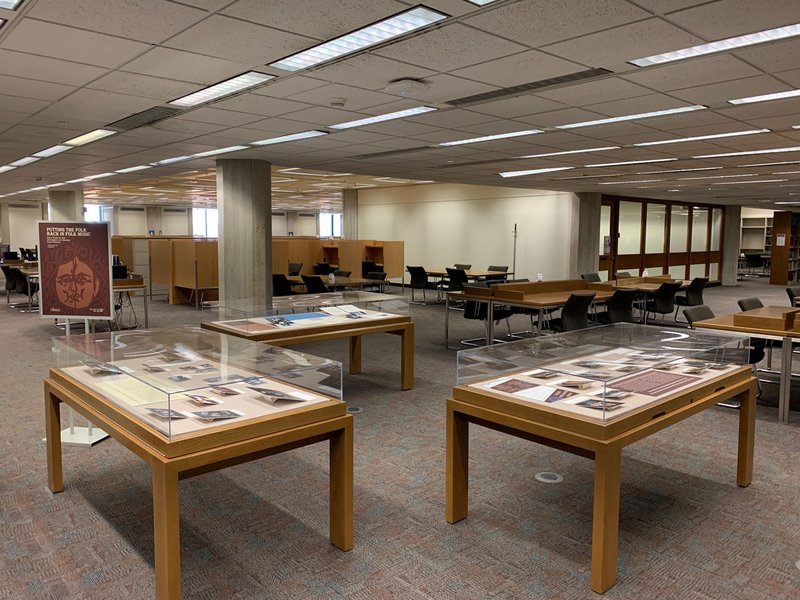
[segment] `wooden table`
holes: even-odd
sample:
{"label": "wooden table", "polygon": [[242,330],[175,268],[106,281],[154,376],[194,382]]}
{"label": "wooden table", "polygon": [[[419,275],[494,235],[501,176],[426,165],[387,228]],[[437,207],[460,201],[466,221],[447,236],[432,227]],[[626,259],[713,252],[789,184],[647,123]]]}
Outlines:
{"label": "wooden table", "polygon": [[[326,287],[333,289],[338,288],[343,288],[347,287],[354,288],[358,287],[359,288],[371,284],[382,283],[381,281],[355,277],[334,276],[334,282],[330,283],[328,276],[319,275]],[[287,278],[293,286],[300,286],[305,285],[301,277],[302,276],[287,276]]]}
{"label": "wooden table", "polygon": [[142,291],[144,307],[144,327],[148,328],[149,326],[147,289],[141,276],[136,278],[116,279],[112,279],[112,291],[116,294],[128,293],[129,297],[131,292]]}
{"label": "wooden table", "polygon": [[[514,272],[500,271],[493,271],[473,269],[465,270],[465,272],[468,280],[479,280],[493,277],[498,278],[503,277],[512,276]],[[446,268],[438,268],[425,269],[429,276],[443,278],[448,276]]]}
{"label": "wooden table", "polygon": [[401,336],[401,390],[413,390],[414,380],[414,324],[408,315],[392,315],[378,319],[352,320],[332,326],[312,326],[282,329],[275,329],[268,331],[249,331],[245,328],[236,328],[225,325],[225,321],[204,322],[200,325],[206,329],[239,337],[278,346],[285,346],[344,338],[349,339],[349,374],[358,374],[362,372],[362,336],[371,334],[388,333]]}
{"label": "wooden table", "polygon": [[54,494],[63,490],[62,460],[60,429],[60,402],[69,405],[149,464],[152,470],[156,595],[157,600],[178,600],[181,596],[179,510],[179,480],[323,441],[330,441],[330,541],[345,552],[353,548],[353,424],[351,415],[346,414],[344,401],[336,399],[236,424],[224,425],[207,432],[187,434],[171,439],[148,427],[115,404],[68,376],[59,369],[52,369],[44,387],[47,441],[48,485]]}
{"label": "wooden table", "polygon": [[525,402],[468,386],[455,386],[452,398],[447,400],[446,431],[446,520],[453,524],[468,516],[469,423],[475,424],[595,460],[593,525],[592,533],[591,590],[600,593],[607,591],[616,581],[622,448],[731,397],[740,399],[737,472],[736,481],[739,486],[748,486],[752,479],[755,415],[756,381],[749,367],[736,367],[734,371],[692,388],[672,395],[640,410],[607,423],[561,412],[543,403]]}
{"label": "wooden table", "polygon": [[[738,325],[734,323],[735,314],[731,314],[696,322],[692,325],[697,328],[702,328],[737,332],[770,340],[780,341],[782,345],[779,393],[778,415],[781,422],[789,422],[790,397],[792,373],[792,343],[800,340],[800,330],[788,329],[776,329],[770,328]],[[781,306],[769,306],[759,310],[766,314],[772,313],[776,315],[784,313],[792,308]]]}

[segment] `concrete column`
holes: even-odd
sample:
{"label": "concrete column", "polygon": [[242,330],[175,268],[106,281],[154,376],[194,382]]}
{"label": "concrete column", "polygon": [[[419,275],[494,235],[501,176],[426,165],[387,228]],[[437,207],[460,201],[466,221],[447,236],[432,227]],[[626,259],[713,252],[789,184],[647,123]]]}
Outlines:
{"label": "concrete column", "polygon": [[343,217],[343,238],[355,240],[358,239],[358,189],[346,189],[342,191]]}
{"label": "concrete column", "polygon": [[9,219],[9,203],[0,203],[0,242],[10,244],[11,242]]}
{"label": "concrete column", "polygon": [[271,176],[271,165],[268,161],[252,160],[220,159],[217,163],[217,204],[219,211],[219,264],[220,300],[222,304],[230,306],[248,304],[252,306],[271,306],[272,285]]}
{"label": "concrete column", "polygon": [[722,235],[722,268],[720,276],[722,285],[729,286],[733,286],[737,285],[737,277],[738,261],[740,250],[741,216],[741,206],[734,206],[730,205],[725,208],[724,224]]}
{"label": "concrete column", "polygon": [[52,190],[48,191],[49,220],[54,222],[69,221],[84,221],[83,208],[83,193],[82,189],[76,189],[72,190]]}
{"label": "concrete column", "polygon": [[571,249],[570,272],[570,278],[577,278],[582,273],[598,272],[599,263],[600,220],[601,216],[601,193],[578,193],[573,195],[572,207]]}
{"label": "concrete column", "polygon": [[298,221],[299,217],[299,213],[296,211],[287,211],[285,214],[286,226],[286,230],[287,234],[298,235],[299,233],[299,225]]}
{"label": "concrete column", "polygon": [[162,226],[162,208],[158,206],[146,206],[146,224],[147,232],[153,231],[155,235],[161,235],[163,227]]}

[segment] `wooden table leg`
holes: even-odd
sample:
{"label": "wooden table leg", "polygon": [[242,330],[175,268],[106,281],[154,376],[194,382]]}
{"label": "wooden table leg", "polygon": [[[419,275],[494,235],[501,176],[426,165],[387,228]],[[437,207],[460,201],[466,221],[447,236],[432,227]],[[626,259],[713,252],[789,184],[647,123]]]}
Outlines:
{"label": "wooden table leg", "polygon": [[464,415],[456,412],[448,400],[446,422],[446,520],[450,523],[455,523],[467,517],[468,509],[468,487],[469,423]]}
{"label": "wooden table leg", "polygon": [[757,385],[754,379],[749,390],[739,395],[740,404],[739,423],[738,455],[737,460],[737,485],[743,487],[749,486],[752,480],[753,466],[754,442]]}
{"label": "wooden table leg", "polygon": [[362,336],[351,336],[349,339],[349,374],[360,374],[362,371],[361,351],[362,345]]}
{"label": "wooden table leg", "polygon": [[620,494],[620,476],[621,446],[605,446],[595,452],[594,508],[593,514],[591,590],[602,594],[616,583]]}
{"label": "wooden table leg", "polygon": [[57,493],[63,490],[62,451],[60,424],[60,407],[61,401],[49,391],[49,386],[45,382],[45,405],[46,427],[47,464],[48,472],[48,487],[53,493]]}
{"label": "wooden table leg", "polygon": [[403,328],[401,335],[401,390],[408,390],[413,389],[414,385],[414,349],[415,339],[414,324],[412,323]]}
{"label": "wooden table leg", "polygon": [[181,596],[180,549],[179,504],[179,483],[177,470],[166,464],[154,461],[151,465],[153,485],[153,509],[155,560],[156,600],[179,600]]}
{"label": "wooden table leg", "polygon": [[331,543],[345,551],[353,549],[353,416],[347,415],[346,424],[342,429],[334,433],[330,440],[330,521],[329,525]]}

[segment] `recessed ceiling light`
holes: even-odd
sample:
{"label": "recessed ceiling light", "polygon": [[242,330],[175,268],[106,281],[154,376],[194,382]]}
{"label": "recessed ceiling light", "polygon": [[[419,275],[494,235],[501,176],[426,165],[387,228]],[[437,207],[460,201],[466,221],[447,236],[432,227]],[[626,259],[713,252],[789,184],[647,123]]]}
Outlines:
{"label": "recessed ceiling light", "polygon": [[679,138],[657,141],[632,144],[634,145],[632,146],[641,147],[677,143],[715,139],[742,136],[764,133],[770,132],[770,129],[757,129],[753,130],[746,130],[734,132]]}
{"label": "recessed ceiling light", "polygon": [[792,90],[788,91],[775,93],[729,100],[728,103],[735,105],[754,103],[790,98],[800,96],[800,90]]}
{"label": "recessed ceiling light", "polygon": [[275,78],[274,76],[254,71],[251,71],[232,78],[190,94],[169,102],[168,104],[185,107],[191,107],[224,97],[261,84]]}
{"label": "recessed ceiling light", "polygon": [[102,129],[98,129],[76,137],[64,142],[64,144],[71,146],[80,146],[108,137],[117,133],[116,131]]}
{"label": "recessed ceiling light", "polygon": [[76,179],[68,180],[64,182],[64,184],[68,184],[81,183],[89,180],[86,178],[78,178]]}
{"label": "recessed ceiling light", "polygon": [[775,204],[782,205],[791,205],[800,204],[800,201],[776,201]]}
{"label": "recessed ceiling light", "polygon": [[688,177],[678,178],[679,181],[687,181],[702,180],[715,179],[734,178],[749,177],[758,176],[758,174],[733,174],[729,175],[718,175],[712,176],[692,177]]}
{"label": "recessed ceiling light", "polygon": [[613,185],[629,184],[648,183],[665,181],[662,179],[650,179],[648,180],[631,180],[621,181],[599,182],[598,185]]}
{"label": "recessed ceiling light", "polygon": [[628,161],[608,163],[589,164],[584,166],[591,168],[597,167],[620,166],[639,164],[656,163],[674,161],[679,160],[676,158],[664,158],[662,159],[654,159],[644,160]]}
{"label": "recessed ceiling light", "polygon": [[34,156],[28,156],[17,160],[10,163],[9,164],[14,167],[19,167],[30,164],[41,159]]}
{"label": "recessed ceiling light", "polygon": [[20,5],[23,0],[0,0],[0,7],[5,9],[14,10]]}
{"label": "recessed ceiling light", "polygon": [[742,165],[738,165],[739,168],[759,167],[764,166],[775,166],[795,164],[800,164],[800,161],[782,161],[780,162],[757,163]]}
{"label": "recessed ceiling light", "polygon": [[793,174],[797,174],[800,173],[800,171],[783,171],[781,172],[774,172],[773,175]]}
{"label": "recessed ceiling light", "polygon": [[88,176],[83,179],[86,181],[88,181],[109,177],[117,174],[113,172],[107,172],[100,174],[96,175]]}
{"label": "recessed ceiling light", "polygon": [[143,170],[147,169],[152,168],[151,165],[140,165],[138,166],[130,167],[122,169],[116,171],[116,173],[121,174],[129,173]]}
{"label": "recessed ceiling light", "polygon": [[405,117],[438,110],[434,107],[425,106],[421,106],[410,109],[389,113],[352,121],[331,125],[331,129],[345,129],[362,126]]}
{"label": "recessed ceiling light", "polygon": [[525,155],[517,157],[522,159],[527,158],[540,158],[545,157],[567,155],[593,152],[611,150],[620,148],[620,146],[609,146],[607,147],[598,147],[592,148],[563,151],[545,153],[530,155]]}
{"label": "recessed ceiling light", "polygon": [[418,6],[410,10],[406,11],[384,20],[323,43],[270,64],[269,66],[289,71],[296,71],[308,68],[386,41],[430,25],[446,18],[449,16],[422,6]]}
{"label": "recessed ceiling light", "polygon": [[794,24],[741,36],[733,37],[705,44],[698,45],[674,51],[650,56],[629,61],[629,63],[642,67],[691,58],[713,53],[726,51],[738,48],[800,35],[800,25]]}
{"label": "recessed ceiling light", "polygon": [[725,153],[709,154],[705,155],[693,156],[694,159],[714,158],[751,155],[767,154],[800,151],[800,146],[795,147],[791,147],[768,149],[763,150],[745,151]]}
{"label": "recessed ceiling light", "polygon": [[515,171],[501,172],[497,174],[502,177],[507,178],[538,174],[552,172],[567,170],[573,169],[573,167],[556,167],[554,168],[546,168],[526,170]]}
{"label": "recessed ceiling light", "polygon": [[733,185],[754,184],[780,182],[788,181],[788,179],[768,179],[766,180],[757,180],[737,181],[719,182],[713,183],[710,185]]}
{"label": "recessed ceiling light", "polygon": [[269,145],[293,141],[316,137],[327,135],[327,132],[314,130],[291,134],[252,142],[251,145],[256,146],[260,146]]}
{"label": "recessed ceiling light", "polygon": [[635,173],[638,175],[665,174],[674,173],[688,172],[701,171],[718,170],[724,168],[719,166],[715,166],[713,167],[687,168],[681,169],[676,169],[656,171],[640,172]]}
{"label": "recessed ceiling light", "polygon": [[692,105],[678,108],[621,116],[605,118],[596,120],[588,121],[556,126],[556,129],[568,129],[613,123],[651,118],[700,110],[707,109],[705,105]]}
{"label": "recessed ceiling light", "polygon": [[32,155],[39,158],[45,158],[70,150],[73,146],[63,145],[56,145],[41,151],[37,152]]}
{"label": "recessed ceiling light", "polygon": [[0,166],[0,173],[4,173],[15,169],[16,167],[9,165],[3,165],[5,166]]}
{"label": "recessed ceiling light", "polygon": [[544,132],[538,129],[533,129],[531,130],[526,130],[493,135],[479,137],[440,143],[437,145],[442,146],[450,146],[470,144],[496,140],[532,135]]}
{"label": "recessed ceiling light", "polygon": [[193,159],[194,158],[200,158],[212,156],[216,155],[244,150],[249,148],[249,146],[239,145],[207,151],[198,153],[191,155]]}
{"label": "recessed ceiling light", "polygon": [[186,155],[184,156],[174,157],[165,159],[151,163],[152,166],[162,166],[171,164],[183,161],[188,160],[193,157]]}

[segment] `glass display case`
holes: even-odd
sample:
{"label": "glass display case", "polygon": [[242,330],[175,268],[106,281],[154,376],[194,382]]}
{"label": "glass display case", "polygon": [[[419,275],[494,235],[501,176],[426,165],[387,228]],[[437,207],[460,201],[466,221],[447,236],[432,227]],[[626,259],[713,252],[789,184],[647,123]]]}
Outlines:
{"label": "glass display case", "polygon": [[135,421],[170,438],[226,427],[327,403],[342,400],[342,366],[339,362],[284,348],[279,348],[193,327],[181,327],[146,331],[127,331],[53,338],[54,367],[50,379],[64,386],[90,393],[115,409],[133,417]]}
{"label": "glass display case", "polygon": [[652,404],[721,380],[748,363],[749,335],[703,330],[679,329],[624,323],[620,323],[560,334],[460,351],[457,358],[457,389],[464,392],[486,394],[555,412],[592,420],[609,421],[639,410]]}
{"label": "glass display case", "polygon": [[204,321],[214,323],[215,329],[238,334],[254,335],[285,330],[299,330],[346,324],[373,322],[399,317],[409,317],[409,301],[403,296],[349,290],[336,292],[273,297],[272,306],[256,305],[249,301],[228,302],[204,314]]}

